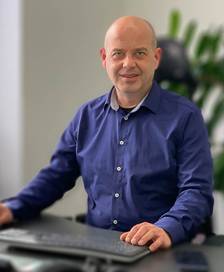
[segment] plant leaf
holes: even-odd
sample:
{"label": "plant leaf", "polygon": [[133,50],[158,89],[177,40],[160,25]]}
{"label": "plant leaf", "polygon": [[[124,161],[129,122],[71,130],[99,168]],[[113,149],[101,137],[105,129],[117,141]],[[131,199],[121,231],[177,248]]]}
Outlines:
{"label": "plant leaf", "polygon": [[214,182],[215,180],[214,187],[217,191],[218,190],[224,191],[224,159],[224,152],[221,152],[214,160]]}
{"label": "plant leaf", "polygon": [[207,127],[209,135],[211,135],[217,125],[224,114],[224,97],[222,97],[218,99],[216,103],[213,107],[212,115],[207,123]]}
{"label": "plant leaf", "polygon": [[191,44],[194,37],[196,31],[197,25],[195,21],[190,22],[187,26],[186,26],[183,37],[183,44],[185,48],[189,48]]}
{"label": "plant leaf", "polygon": [[213,34],[211,37],[210,44],[210,56],[213,60],[216,57],[220,49],[221,44],[223,36],[223,32],[221,28],[219,29],[215,32]]}
{"label": "plant leaf", "polygon": [[177,10],[173,10],[170,15],[169,22],[169,30],[168,28],[169,37],[173,38],[177,38],[180,27],[181,19],[181,15],[179,11]]}
{"label": "plant leaf", "polygon": [[208,50],[210,47],[210,39],[211,41],[209,33],[206,32],[202,34],[201,35],[199,38],[198,42],[196,46],[195,55],[195,59],[197,59],[197,60],[201,58],[204,54],[208,52]]}

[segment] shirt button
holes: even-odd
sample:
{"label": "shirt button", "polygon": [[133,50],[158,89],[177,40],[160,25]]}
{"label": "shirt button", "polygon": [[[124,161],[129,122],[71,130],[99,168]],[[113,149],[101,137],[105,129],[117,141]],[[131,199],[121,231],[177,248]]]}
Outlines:
{"label": "shirt button", "polygon": [[120,140],[119,144],[122,145],[124,145],[124,141],[122,140]]}
{"label": "shirt button", "polygon": [[114,194],[115,198],[117,198],[121,195],[118,193],[116,193]]}
{"label": "shirt button", "polygon": [[124,116],[124,120],[128,120],[129,117],[128,116]]}
{"label": "shirt button", "polygon": [[118,172],[120,172],[122,168],[119,166],[116,168]]}
{"label": "shirt button", "polygon": [[113,220],[113,224],[115,225],[119,222],[116,220],[117,219]]}

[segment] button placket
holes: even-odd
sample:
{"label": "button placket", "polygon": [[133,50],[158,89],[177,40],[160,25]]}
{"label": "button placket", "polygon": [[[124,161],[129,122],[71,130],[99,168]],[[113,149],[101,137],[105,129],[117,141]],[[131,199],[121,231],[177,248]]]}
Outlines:
{"label": "button placket", "polygon": [[116,175],[115,174],[116,178],[114,185],[112,197],[112,218],[111,223],[113,228],[116,229],[116,228],[119,223],[120,210],[119,212],[120,201],[122,201],[122,197],[121,194],[122,190],[121,185],[122,187],[122,181],[124,177],[125,172],[124,165],[124,158],[126,150],[126,147],[125,149],[127,143],[126,139],[127,129],[129,127],[129,123],[127,121],[129,117],[129,115],[125,115],[127,116],[121,116],[123,117],[119,120],[119,124],[117,137],[117,147],[115,167]]}

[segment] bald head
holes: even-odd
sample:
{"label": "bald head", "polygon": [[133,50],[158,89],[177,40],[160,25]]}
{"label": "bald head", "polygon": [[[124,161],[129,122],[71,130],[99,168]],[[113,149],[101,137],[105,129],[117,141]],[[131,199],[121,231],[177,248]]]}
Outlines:
{"label": "bald head", "polygon": [[146,94],[152,84],[154,73],[158,66],[160,61],[161,49],[156,47],[156,41],[154,29],[149,22],[141,18],[133,16],[126,16],[118,19],[111,25],[106,33],[104,48],[101,48],[100,53],[102,64],[105,69],[115,88],[120,105],[130,107],[137,104]]}
{"label": "bald head", "polygon": [[109,39],[115,35],[121,35],[125,33],[126,32],[139,32],[139,34],[146,35],[145,37],[148,38],[148,39],[150,43],[153,48],[156,48],[157,44],[155,32],[151,23],[146,20],[139,17],[133,16],[125,16],[119,18],[112,23],[112,24],[108,29],[105,36],[104,46],[107,48],[108,42]]}

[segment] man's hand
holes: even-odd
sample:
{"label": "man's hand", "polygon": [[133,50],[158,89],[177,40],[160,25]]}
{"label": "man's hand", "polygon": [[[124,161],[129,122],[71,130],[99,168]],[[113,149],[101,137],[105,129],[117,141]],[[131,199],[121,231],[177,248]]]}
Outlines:
{"label": "man's hand", "polygon": [[11,223],[13,220],[13,215],[10,209],[2,203],[0,203],[0,225],[5,224]]}
{"label": "man's hand", "polygon": [[170,237],[165,230],[152,224],[147,222],[143,222],[132,227],[133,228],[129,231],[121,234],[120,239],[126,242],[130,243],[134,245],[141,245],[141,246],[145,245],[149,242],[152,242],[149,246],[149,250],[152,252],[158,251],[156,250],[161,249],[165,249],[171,247],[172,243]]}

